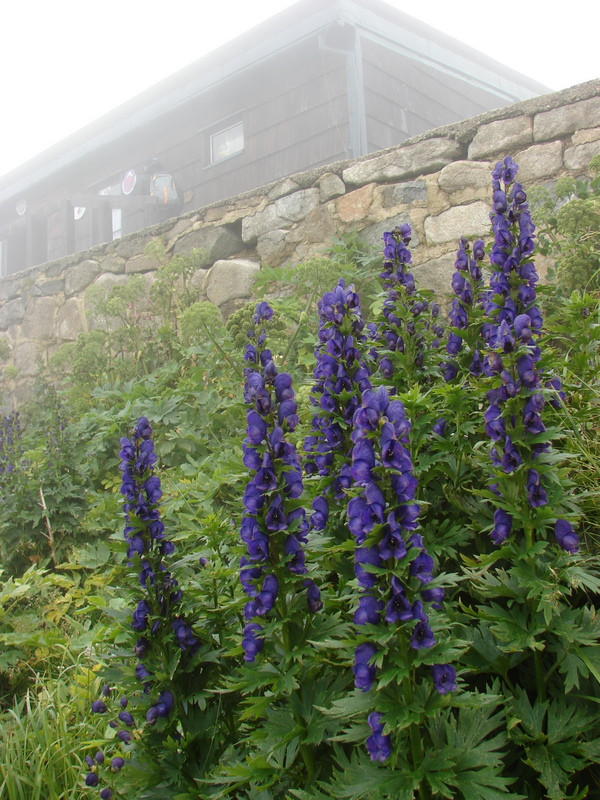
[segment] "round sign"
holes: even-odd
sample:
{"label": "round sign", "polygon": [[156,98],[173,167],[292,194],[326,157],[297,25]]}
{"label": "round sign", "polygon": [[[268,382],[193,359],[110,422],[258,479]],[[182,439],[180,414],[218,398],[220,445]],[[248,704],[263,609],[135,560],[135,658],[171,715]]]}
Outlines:
{"label": "round sign", "polygon": [[122,180],[121,188],[124,195],[130,195],[133,191],[135,187],[137,178],[135,171],[133,169],[129,169],[125,174]]}

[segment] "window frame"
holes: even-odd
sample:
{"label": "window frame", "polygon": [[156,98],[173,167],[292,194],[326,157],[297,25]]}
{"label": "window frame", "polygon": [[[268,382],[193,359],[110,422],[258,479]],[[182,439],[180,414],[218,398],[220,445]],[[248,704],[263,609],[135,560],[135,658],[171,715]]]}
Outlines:
{"label": "window frame", "polygon": [[[210,134],[209,143],[209,148],[210,166],[215,165],[234,157],[244,152],[245,146],[244,123],[242,119],[234,123],[216,131]],[[227,134],[236,129],[241,129],[241,146],[237,149],[224,155],[218,156],[216,151],[215,142],[216,138]],[[237,137],[232,140],[235,142]]]}

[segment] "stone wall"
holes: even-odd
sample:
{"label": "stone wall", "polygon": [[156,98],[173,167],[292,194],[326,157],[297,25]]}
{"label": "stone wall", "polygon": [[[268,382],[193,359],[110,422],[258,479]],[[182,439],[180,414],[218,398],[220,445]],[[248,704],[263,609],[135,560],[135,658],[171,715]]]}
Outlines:
{"label": "stone wall", "polygon": [[8,362],[17,374],[12,387],[17,399],[26,395],[39,359],[47,359],[54,349],[87,329],[85,292],[91,285],[111,285],[135,273],[146,273],[150,280],[159,263],[145,254],[147,243],[160,238],[168,254],[188,254],[197,249],[202,254],[195,278],[205,296],[227,315],[249,296],[254,274],[264,263],[271,266],[292,265],[320,253],[335,236],[358,229],[363,239],[379,246],[382,232],[405,221],[411,223],[414,271],[419,284],[447,293],[458,237],[486,236],[489,232],[490,171],[496,161],[510,154],[520,166],[519,179],[527,186],[553,183],[559,176],[583,174],[592,157],[600,152],[600,80],[530,100],[422,134],[398,146],[351,161],[339,162],[292,176],[144,230],[130,236],[54,262],[44,264],[0,280],[0,335],[6,338],[10,353]]}

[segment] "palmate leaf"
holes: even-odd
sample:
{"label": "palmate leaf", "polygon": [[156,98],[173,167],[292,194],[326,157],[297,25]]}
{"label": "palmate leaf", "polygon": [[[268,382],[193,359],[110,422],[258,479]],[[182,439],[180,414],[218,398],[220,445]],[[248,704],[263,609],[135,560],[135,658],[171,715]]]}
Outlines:
{"label": "palmate leaf", "polygon": [[450,712],[432,722],[430,729],[434,747],[427,754],[422,766],[423,775],[434,791],[449,800],[460,798],[467,800],[505,800],[508,791],[512,800],[524,797],[508,789],[513,779],[503,777],[502,749],[507,743],[504,733],[499,730],[504,722],[503,712],[494,713],[494,707],[472,707],[461,708],[457,715]]}
{"label": "palmate leaf", "polygon": [[480,607],[479,616],[490,623],[490,628],[496,638],[498,647],[506,653],[516,652],[526,649],[540,649],[544,646],[536,640],[536,636],[544,633],[545,627],[540,625],[536,625],[534,620],[529,617],[529,613],[527,607],[513,606],[509,608],[504,608],[496,603],[491,603],[486,607]]}
{"label": "palmate leaf", "polygon": [[582,760],[572,757],[563,749],[555,747],[548,747],[536,743],[527,749],[527,763],[539,773],[539,780],[546,790],[546,796],[552,800],[562,800],[565,796],[567,787],[577,770],[582,768]]}
{"label": "palmate leaf", "polygon": [[292,789],[289,793],[290,797],[297,798],[297,800],[331,800],[331,794],[325,794],[318,789],[312,787],[310,791],[306,791],[302,789]]}
{"label": "palmate leaf", "polygon": [[326,792],[326,797],[342,800],[413,800],[420,781],[417,775],[413,775],[406,761],[401,761],[392,769],[386,765],[371,762],[364,748],[355,748],[350,758],[340,749],[336,749],[335,758],[337,766],[329,784],[319,783],[319,788]]}
{"label": "palmate leaf", "polygon": [[353,691],[340,699],[333,702],[330,707],[319,709],[327,716],[336,719],[341,719],[350,718],[366,712],[372,710],[373,698],[368,692],[362,692],[358,690]]}
{"label": "palmate leaf", "polygon": [[589,765],[588,757],[579,742],[583,732],[589,729],[595,718],[592,714],[561,698],[543,702],[538,698],[532,705],[524,691],[511,702],[512,717],[508,720],[512,738],[523,746],[525,753],[525,762],[538,773],[538,780],[545,787],[547,797],[551,800],[560,800],[566,796],[567,788]]}
{"label": "palmate leaf", "polygon": [[559,698],[555,700],[550,704],[547,717],[547,726],[548,744],[552,745],[571,740],[575,742],[581,733],[589,729],[595,718],[592,714],[574,704]]}

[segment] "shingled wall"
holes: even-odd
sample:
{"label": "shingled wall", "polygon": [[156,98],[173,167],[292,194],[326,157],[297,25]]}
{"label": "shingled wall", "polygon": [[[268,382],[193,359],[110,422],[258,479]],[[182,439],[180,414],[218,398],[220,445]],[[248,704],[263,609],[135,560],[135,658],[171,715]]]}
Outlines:
{"label": "shingled wall", "polygon": [[519,179],[527,187],[537,184],[552,185],[558,177],[583,175],[592,157],[600,152],[600,79],[527,101],[428,132],[392,148],[351,161],[339,162],[292,176],[81,253],[35,267],[0,280],[0,336],[7,338],[10,354],[6,364],[16,367],[12,389],[17,400],[27,395],[40,358],[45,361],[56,348],[87,330],[86,291],[92,285],[110,286],[137,272],[147,274],[150,281],[159,263],[145,254],[147,243],[160,238],[169,254],[188,254],[197,249],[202,253],[195,279],[206,297],[227,316],[249,296],[254,274],[263,265],[293,265],[319,253],[336,236],[357,229],[365,240],[378,245],[383,231],[403,222],[411,223],[414,272],[419,284],[447,294],[458,236],[485,236],[489,231],[490,171],[496,161],[510,154],[520,166]]}

